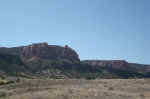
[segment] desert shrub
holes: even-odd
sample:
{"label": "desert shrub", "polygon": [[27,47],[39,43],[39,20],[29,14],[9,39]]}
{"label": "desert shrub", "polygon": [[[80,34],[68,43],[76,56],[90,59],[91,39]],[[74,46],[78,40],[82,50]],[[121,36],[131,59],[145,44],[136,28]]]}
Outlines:
{"label": "desert shrub", "polygon": [[0,79],[5,80],[6,78],[4,76],[0,75]]}
{"label": "desert shrub", "polygon": [[0,85],[3,85],[7,83],[7,80],[1,80],[0,83]]}
{"label": "desert shrub", "polygon": [[113,87],[109,87],[108,90],[113,91],[115,89]]}
{"label": "desert shrub", "polygon": [[20,78],[17,78],[16,82],[20,82]]}
{"label": "desert shrub", "polygon": [[144,94],[140,94],[140,96],[142,99],[146,99],[145,98]]}
{"label": "desert shrub", "polygon": [[7,96],[6,92],[0,92],[0,98],[3,98]]}
{"label": "desert shrub", "polygon": [[90,76],[89,76],[85,78],[87,79],[85,80],[93,80],[97,78]]}
{"label": "desert shrub", "polygon": [[95,80],[97,77],[97,75],[93,73],[86,73],[84,76],[86,80]]}
{"label": "desert shrub", "polygon": [[0,85],[2,85],[14,83],[14,81],[2,80],[0,80]]}

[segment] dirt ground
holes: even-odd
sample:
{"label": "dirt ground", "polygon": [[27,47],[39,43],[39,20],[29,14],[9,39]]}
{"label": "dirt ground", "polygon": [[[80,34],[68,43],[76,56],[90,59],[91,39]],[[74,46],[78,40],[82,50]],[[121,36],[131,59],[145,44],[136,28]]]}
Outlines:
{"label": "dirt ground", "polygon": [[83,79],[77,80],[73,79],[53,80],[45,80],[38,79],[34,80],[22,80],[18,83],[11,84],[5,85],[1,85],[0,88],[0,99],[150,99],[150,79],[109,79],[89,80],[81,80]]}

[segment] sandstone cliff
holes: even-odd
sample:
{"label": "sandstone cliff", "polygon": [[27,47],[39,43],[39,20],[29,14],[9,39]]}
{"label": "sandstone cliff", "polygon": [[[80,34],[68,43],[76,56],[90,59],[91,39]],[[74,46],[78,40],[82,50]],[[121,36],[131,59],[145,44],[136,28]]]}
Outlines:
{"label": "sandstone cliff", "polygon": [[63,47],[55,45],[48,45],[48,43],[36,43],[38,44],[33,44],[28,46],[24,46],[11,48],[0,48],[0,53],[3,54],[17,55],[21,58],[23,62],[35,61],[39,59],[57,60],[62,60],[70,62],[79,62],[80,60],[78,54],[71,48],[67,46]]}

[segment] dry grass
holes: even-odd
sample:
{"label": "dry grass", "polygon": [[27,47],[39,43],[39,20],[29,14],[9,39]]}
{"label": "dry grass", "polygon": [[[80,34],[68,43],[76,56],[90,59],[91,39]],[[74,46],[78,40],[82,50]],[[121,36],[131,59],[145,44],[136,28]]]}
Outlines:
{"label": "dry grass", "polygon": [[1,97],[0,99],[46,99],[150,99],[150,80],[148,79],[110,79],[90,80],[67,80],[63,79],[65,80],[24,80],[19,83],[15,84],[6,85],[0,86],[0,93],[3,93],[4,96],[0,96]]}

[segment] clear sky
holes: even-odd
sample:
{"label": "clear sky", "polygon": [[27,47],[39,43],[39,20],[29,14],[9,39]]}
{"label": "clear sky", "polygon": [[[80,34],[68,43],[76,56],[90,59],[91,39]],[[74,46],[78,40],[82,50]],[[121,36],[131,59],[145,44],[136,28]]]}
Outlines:
{"label": "clear sky", "polygon": [[14,46],[27,45],[33,43],[43,42],[47,42],[51,45],[63,45],[67,44],[71,47],[77,51],[81,59],[112,59],[114,60],[119,59],[123,59],[132,62],[150,64],[150,0],[0,0],[0,46],[5,46],[10,47]]}

